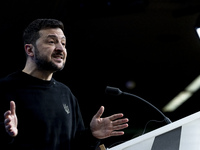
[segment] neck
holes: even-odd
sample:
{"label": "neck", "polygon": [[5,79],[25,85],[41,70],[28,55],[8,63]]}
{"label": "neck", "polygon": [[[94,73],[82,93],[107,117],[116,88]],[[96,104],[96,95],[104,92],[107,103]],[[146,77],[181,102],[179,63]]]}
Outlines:
{"label": "neck", "polygon": [[25,67],[22,71],[34,77],[38,78],[42,80],[50,81],[52,79],[53,73],[53,72],[48,71],[44,70],[40,70],[35,66],[37,65],[33,65],[31,66],[26,64],[26,65]]}

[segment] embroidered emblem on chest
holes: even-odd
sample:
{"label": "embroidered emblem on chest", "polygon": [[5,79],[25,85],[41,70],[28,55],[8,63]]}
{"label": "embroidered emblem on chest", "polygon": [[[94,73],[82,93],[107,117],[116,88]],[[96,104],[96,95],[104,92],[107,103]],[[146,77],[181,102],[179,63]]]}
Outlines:
{"label": "embroidered emblem on chest", "polygon": [[64,109],[68,115],[70,112],[69,107],[65,104],[63,104]]}

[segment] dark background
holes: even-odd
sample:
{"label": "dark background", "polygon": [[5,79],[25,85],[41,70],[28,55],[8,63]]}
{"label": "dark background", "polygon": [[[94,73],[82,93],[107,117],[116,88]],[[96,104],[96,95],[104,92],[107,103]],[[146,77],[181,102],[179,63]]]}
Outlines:
{"label": "dark background", "polygon": [[[195,30],[195,24],[200,11],[200,0],[100,0],[42,0],[22,0],[16,1],[12,0],[2,1],[0,10],[1,20],[0,26],[1,44],[1,77],[19,69],[23,69],[25,62],[25,56],[23,48],[22,35],[24,28],[33,20],[39,18],[55,18],[60,20],[65,24],[66,34],[68,38],[68,56],[66,66],[63,71],[56,73],[53,77],[69,86],[74,94],[78,98],[86,126],[88,126],[92,117],[103,104],[106,107],[103,117],[111,115],[119,112],[123,112],[125,116],[129,118],[129,128],[125,130],[125,135],[118,137],[112,137],[103,141],[107,147],[111,147],[114,143],[118,144],[122,142],[138,136],[142,134],[144,130],[148,132],[164,125],[166,123],[150,122],[145,130],[145,126],[149,120],[163,121],[163,117],[155,110],[143,102],[135,98],[126,96],[113,96],[105,94],[105,88],[107,85],[117,87],[123,91],[138,95],[151,103],[161,110],[164,106],[190,83],[200,74],[199,66],[200,64],[200,41]],[[200,98],[200,94],[198,90],[193,96],[176,110],[170,113],[165,113],[173,122],[194,113],[200,110],[199,102]],[[135,88],[131,89],[127,88],[126,83],[134,80]]]}

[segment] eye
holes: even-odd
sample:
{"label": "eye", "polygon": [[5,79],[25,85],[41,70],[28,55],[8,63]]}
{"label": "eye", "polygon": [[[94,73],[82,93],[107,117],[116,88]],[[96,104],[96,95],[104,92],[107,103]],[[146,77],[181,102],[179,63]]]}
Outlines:
{"label": "eye", "polygon": [[54,40],[50,40],[49,43],[55,43]]}
{"label": "eye", "polygon": [[66,46],[66,43],[62,43],[63,46]]}

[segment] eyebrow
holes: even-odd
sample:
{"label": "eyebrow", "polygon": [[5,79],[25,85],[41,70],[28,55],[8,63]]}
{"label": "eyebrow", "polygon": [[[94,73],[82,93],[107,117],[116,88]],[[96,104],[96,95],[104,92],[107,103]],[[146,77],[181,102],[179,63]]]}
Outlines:
{"label": "eyebrow", "polygon": [[[54,34],[50,35],[52,34],[48,35],[47,34],[47,38],[58,38],[58,36],[56,35],[52,35]],[[64,36],[60,39],[66,39],[66,37]]]}

